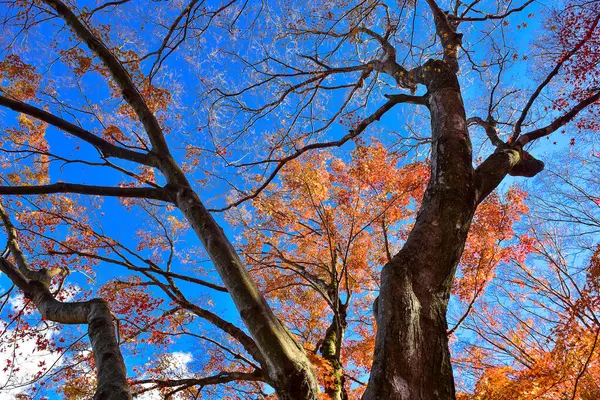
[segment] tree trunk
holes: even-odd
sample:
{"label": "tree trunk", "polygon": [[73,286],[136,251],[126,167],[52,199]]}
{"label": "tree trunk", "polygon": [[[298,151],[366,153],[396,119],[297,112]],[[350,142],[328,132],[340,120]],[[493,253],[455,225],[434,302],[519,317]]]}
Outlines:
{"label": "tree trunk", "polygon": [[126,369],[116,336],[111,311],[106,301],[98,298],[83,302],[65,303],[56,300],[47,290],[44,286],[36,282],[31,282],[30,286],[35,288],[28,294],[44,318],[66,324],[77,324],[86,323],[88,327],[88,333],[97,369],[97,387],[94,396],[94,400],[126,400],[131,399],[128,383],[126,379]]}
{"label": "tree trunk", "polygon": [[175,203],[180,209],[203,244],[233,300],[244,322],[255,341],[263,357],[260,361],[269,379],[269,382],[275,389],[280,400],[308,400],[317,399],[319,391],[314,370],[303,349],[274,314],[221,228],[204,206],[198,197],[185,181],[183,185],[177,184],[168,185]]}
{"label": "tree trunk", "polygon": [[343,339],[347,325],[346,318],[346,306],[339,302],[338,311],[332,318],[332,322],[326,331],[325,337],[320,348],[321,355],[327,360],[331,367],[333,381],[331,385],[325,387],[325,392],[329,399],[334,400],[348,400],[348,395],[344,386],[345,382],[343,367],[340,358]]}
{"label": "tree trunk", "polygon": [[402,249],[382,269],[381,286],[376,317],[378,325],[374,360],[368,387],[363,400],[443,400],[456,398],[448,345],[446,312],[453,278],[476,206],[476,192],[473,181],[472,155],[464,108],[456,75],[442,61],[429,61],[425,79],[429,93],[428,105],[431,113],[432,145],[431,177],[414,227]]}

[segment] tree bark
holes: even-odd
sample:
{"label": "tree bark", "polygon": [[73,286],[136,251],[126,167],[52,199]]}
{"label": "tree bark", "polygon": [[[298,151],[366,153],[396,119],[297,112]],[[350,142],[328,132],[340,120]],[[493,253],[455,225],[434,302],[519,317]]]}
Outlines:
{"label": "tree bark", "polygon": [[44,318],[53,321],[66,324],[87,324],[89,337],[97,369],[97,387],[93,400],[126,400],[131,399],[129,388],[126,378],[126,367],[115,334],[115,328],[109,306],[105,300],[98,298],[83,302],[65,303],[56,300],[47,289],[37,282],[31,282],[33,289],[30,293],[26,293],[32,300]]}
{"label": "tree bark", "polygon": [[455,399],[455,390],[448,346],[446,312],[453,278],[476,206],[476,192],[473,180],[472,154],[464,107],[456,74],[443,61],[429,61],[423,71],[430,71],[424,80],[429,91],[429,105],[431,116],[432,142],[431,176],[414,227],[402,249],[383,267],[376,319],[378,324],[374,361],[368,386],[363,400],[412,400]]}

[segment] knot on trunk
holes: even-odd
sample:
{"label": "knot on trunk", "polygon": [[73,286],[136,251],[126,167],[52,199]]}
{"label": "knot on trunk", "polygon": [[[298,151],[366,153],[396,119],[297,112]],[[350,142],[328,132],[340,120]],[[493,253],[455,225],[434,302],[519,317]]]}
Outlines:
{"label": "knot on trunk", "polygon": [[543,170],[545,165],[543,161],[537,159],[527,152],[523,150],[520,161],[509,171],[509,175],[514,176],[532,177],[536,175]]}
{"label": "knot on trunk", "polygon": [[173,183],[167,183],[163,188],[167,193],[169,197],[173,203],[179,205],[181,201],[185,196],[189,194],[197,197],[195,193],[191,187],[185,185]]}

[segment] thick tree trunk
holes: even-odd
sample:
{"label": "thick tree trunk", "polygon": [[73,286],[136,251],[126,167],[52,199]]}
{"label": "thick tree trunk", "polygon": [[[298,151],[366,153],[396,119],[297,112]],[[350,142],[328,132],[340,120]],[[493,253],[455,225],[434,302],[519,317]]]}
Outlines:
{"label": "thick tree trunk", "polygon": [[457,78],[442,62],[430,61],[428,70],[433,71],[425,79],[429,92],[429,106],[431,114],[432,146],[431,178],[413,229],[401,251],[384,266],[376,316],[378,327],[373,365],[367,390],[363,400],[443,400],[456,398],[448,345],[446,311],[453,278],[476,206],[476,192],[473,182],[471,143],[468,135],[464,107]]}

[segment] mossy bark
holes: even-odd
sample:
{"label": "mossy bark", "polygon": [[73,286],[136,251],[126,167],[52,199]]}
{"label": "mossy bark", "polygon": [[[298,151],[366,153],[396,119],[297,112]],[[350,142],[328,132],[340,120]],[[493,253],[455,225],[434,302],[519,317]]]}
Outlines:
{"label": "mossy bark", "polygon": [[330,400],[348,400],[348,395],[345,388],[345,380],[343,366],[341,362],[341,348],[347,324],[346,319],[346,313],[345,306],[340,305],[338,312],[333,316],[331,324],[326,331],[324,340],[320,348],[321,355],[330,364],[333,382],[329,385],[325,387],[325,392]]}

